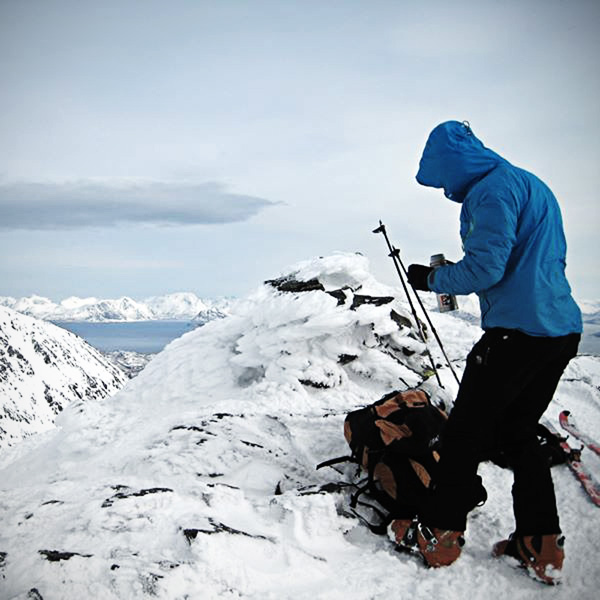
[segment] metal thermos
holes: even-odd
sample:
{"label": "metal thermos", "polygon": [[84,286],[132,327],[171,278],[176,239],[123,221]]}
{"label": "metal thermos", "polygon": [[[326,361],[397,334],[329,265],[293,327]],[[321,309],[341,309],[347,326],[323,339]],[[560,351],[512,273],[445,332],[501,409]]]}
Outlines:
{"label": "metal thermos", "polygon": [[[456,297],[453,295],[445,293],[436,293],[438,306],[440,312],[447,312],[459,309]],[[431,256],[430,265],[433,269],[448,264],[443,254],[436,254]]]}

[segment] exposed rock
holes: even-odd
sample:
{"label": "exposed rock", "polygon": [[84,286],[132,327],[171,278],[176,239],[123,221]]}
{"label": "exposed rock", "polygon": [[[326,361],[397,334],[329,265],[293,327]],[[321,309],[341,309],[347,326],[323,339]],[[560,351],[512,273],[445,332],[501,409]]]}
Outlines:
{"label": "exposed rock", "polygon": [[39,554],[45,557],[48,561],[52,562],[56,562],[64,560],[68,560],[74,556],[78,556],[88,558],[94,556],[90,554],[83,554],[76,552],[69,552],[53,550],[39,550]]}
{"label": "exposed rock", "polygon": [[390,296],[381,297],[377,297],[366,295],[361,295],[355,294],[352,301],[351,310],[354,310],[360,306],[366,304],[374,305],[379,306],[390,303],[394,301],[394,297]]}
{"label": "exposed rock", "polygon": [[111,497],[106,499],[102,504],[102,508],[106,508],[112,506],[115,500],[124,499],[132,497],[141,497],[149,494],[173,492],[173,489],[159,487],[144,489],[136,491],[128,491],[131,489],[126,486],[116,486],[112,489],[125,490],[129,490],[127,491],[119,491]]}
{"label": "exposed rock", "polygon": [[357,359],[358,357],[357,355],[341,354],[338,357],[338,363],[342,365],[348,364],[349,363]]}
{"label": "exposed rock", "polygon": [[324,291],[325,289],[323,285],[316,279],[312,279],[308,281],[298,281],[289,277],[285,277],[277,279],[264,281],[265,283],[270,285],[283,292],[295,292],[318,291]]}
{"label": "exposed rock", "polygon": [[220,533],[226,533],[245,536],[256,539],[260,539],[272,542],[276,542],[271,538],[266,536],[255,534],[251,534],[247,532],[233,528],[211,518],[209,518],[208,521],[212,529],[200,529],[192,528],[183,530],[184,535],[190,544],[200,533],[210,535]]}

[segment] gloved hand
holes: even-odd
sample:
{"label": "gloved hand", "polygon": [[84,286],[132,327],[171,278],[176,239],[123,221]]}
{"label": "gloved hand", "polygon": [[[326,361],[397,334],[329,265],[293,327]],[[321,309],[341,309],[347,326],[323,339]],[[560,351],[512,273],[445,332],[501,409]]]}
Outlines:
{"label": "gloved hand", "polygon": [[430,291],[428,284],[428,277],[433,268],[424,265],[412,264],[408,268],[408,281],[413,288],[417,290]]}

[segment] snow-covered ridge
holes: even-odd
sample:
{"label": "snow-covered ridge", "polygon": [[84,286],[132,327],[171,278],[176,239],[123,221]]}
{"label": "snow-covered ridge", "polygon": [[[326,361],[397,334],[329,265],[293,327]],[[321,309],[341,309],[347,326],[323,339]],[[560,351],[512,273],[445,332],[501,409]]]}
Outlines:
{"label": "snow-covered ridge", "polygon": [[0,306],[5,306],[23,314],[44,320],[59,321],[88,321],[92,322],[115,321],[174,320],[198,320],[204,322],[226,315],[231,300],[227,299],[212,300],[200,298],[193,293],[184,292],[152,297],[139,301],[126,297],[115,299],[106,299],[69,297],[57,303],[47,298],[35,295],[18,299],[10,297],[0,297]]}
{"label": "snow-covered ridge", "polygon": [[[331,483],[349,481],[356,472],[355,464],[316,471],[317,462],[349,453],[342,431],[345,413],[371,402],[392,389],[422,385],[436,401],[450,405],[456,389],[448,368],[439,368],[445,390],[432,379],[401,290],[382,285],[371,277],[365,257],[339,254],[301,263],[234,306],[229,316],[193,330],[167,346],[121,392],[106,400],[72,404],[59,416],[57,429],[0,455],[0,598],[86,598],[119,599],[246,598],[253,600],[367,600],[394,597],[428,600],[442,596],[449,600],[509,597],[514,600],[594,598],[600,583],[600,573],[590,558],[600,553],[600,540],[580,524],[597,519],[597,512],[564,466],[553,471],[566,541],[565,584],[551,591],[490,555],[491,544],[512,530],[510,472],[485,463],[480,470],[491,499],[473,513],[462,557],[450,568],[427,569],[415,558],[397,553],[388,538],[373,535],[348,509],[350,492],[332,491]],[[593,357],[578,357],[569,368],[548,414],[554,421],[559,410],[568,406],[593,436],[600,436],[600,361]],[[432,311],[430,315],[459,373],[465,357],[482,330],[464,320]],[[436,364],[444,361],[434,344],[430,345]]]}
{"label": "snow-covered ridge", "polygon": [[5,307],[0,307],[0,448],[19,442],[25,437],[52,428],[57,414],[74,401],[103,399],[117,392],[126,382],[124,374],[79,337],[49,323],[23,315]]}
{"label": "snow-covered ridge", "polygon": [[117,350],[119,351],[111,351],[102,353],[109,361],[120,369],[128,378],[132,378],[136,376],[145,368],[149,361],[153,358],[154,354],[138,353],[140,352]]}

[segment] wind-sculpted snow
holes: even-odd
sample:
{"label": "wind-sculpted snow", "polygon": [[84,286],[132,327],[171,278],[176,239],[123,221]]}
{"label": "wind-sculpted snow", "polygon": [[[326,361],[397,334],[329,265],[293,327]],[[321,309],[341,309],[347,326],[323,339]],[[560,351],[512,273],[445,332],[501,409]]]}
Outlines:
{"label": "wind-sculpted snow", "polygon": [[20,314],[0,306],[0,448],[19,442],[22,438],[51,428],[56,417],[69,403],[78,400],[97,400],[109,397],[124,386],[125,376],[98,352],[78,337],[58,327]]}
{"label": "wind-sculpted snow", "polygon": [[[592,598],[600,580],[593,558],[600,549],[600,541],[582,526],[598,516],[566,468],[554,472],[568,545],[564,587],[549,591],[489,554],[492,543],[511,531],[510,472],[486,464],[480,469],[491,500],[473,513],[462,558],[453,567],[428,571],[416,558],[398,554],[388,538],[375,536],[349,511],[348,496],[334,484],[352,479],[355,465],[315,471],[318,462],[349,453],[342,432],[346,412],[372,402],[390,389],[424,385],[437,403],[449,404],[456,390],[447,368],[440,369],[444,390],[428,374],[428,364],[399,291],[380,285],[369,276],[366,258],[354,255],[337,255],[304,263],[288,274],[260,287],[253,295],[233,307],[231,315],[186,334],[171,344],[118,394],[105,400],[71,404],[58,418],[58,429],[0,454],[0,598],[122,598],[209,599],[225,598],[280,599],[464,598]],[[553,414],[568,402],[575,415],[581,404],[585,420],[595,420],[590,433],[597,436],[600,369],[592,356],[574,364],[560,389]],[[479,328],[451,316],[432,313],[432,319],[460,373],[466,352],[480,334]],[[438,350],[430,346],[437,363],[442,363]]]}

